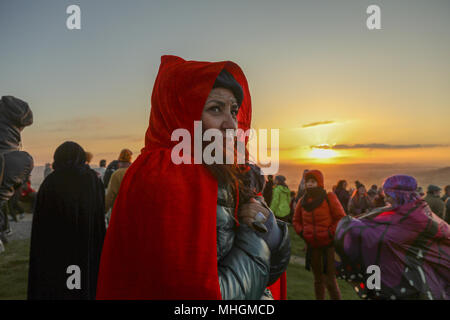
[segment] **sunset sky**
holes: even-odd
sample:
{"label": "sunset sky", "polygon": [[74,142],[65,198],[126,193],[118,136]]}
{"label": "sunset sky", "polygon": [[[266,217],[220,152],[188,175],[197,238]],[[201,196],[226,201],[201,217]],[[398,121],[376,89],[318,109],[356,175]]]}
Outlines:
{"label": "sunset sky", "polygon": [[[14,95],[28,102],[33,110],[35,123],[23,132],[23,148],[32,154],[38,166],[51,161],[55,147],[67,140],[75,141],[94,154],[95,165],[101,159],[113,160],[122,148],[131,148],[137,155],[143,146],[150,110],[150,96],[162,54],[174,54],[189,60],[217,61],[231,60],[239,64],[247,75],[253,102],[253,128],[258,129],[280,129],[280,161],[294,163],[425,163],[440,166],[450,166],[450,1],[383,0],[257,1],[118,1],[106,0],[84,1],[50,1],[0,0],[0,95]],[[366,8],[371,4],[380,5],[382,29],[371,31],[366,28]],[[66,29],[66,7],[77,3],[81,8],[81,30]]]}

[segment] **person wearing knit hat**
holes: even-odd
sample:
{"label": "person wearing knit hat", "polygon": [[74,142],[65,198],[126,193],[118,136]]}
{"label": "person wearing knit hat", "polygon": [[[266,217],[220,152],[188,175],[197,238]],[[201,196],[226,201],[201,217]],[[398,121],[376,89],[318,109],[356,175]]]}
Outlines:
{"label": "person wearing knit hat", "polygon": [[335,230],[339,220],[345,216],[345,212],[337,196],[334,192],[327,192],[324,187],[324,181],[323,174],[318,170],[308,170],[304,175],[305,187],[306,191],[304,195],[297,204],[294,214],[293,221],[293,225],[296,233],[305,241],[307,248],[305,266],[307,270],[313,269],[315,296],[317,300],[324,300],[326,295],[326,289],[328,292],[331,300],[341,300],[341,293],[335,275],[335,267],[333,242]]}
{"label": "person wearing knit hat", "polygon": [[117,159],[110,162],[106,168],[105,172],[103,176],[103,181],[105,189],[107,189],[110,180],[113,173],[120,167],[128,167],[131,163],[132,155],[132,151],[128,149],[122,149]]}
{"label": "person wearing knit hat", "polygon": [[118,160],[118,166],[117,164],[118,169],[114,171],[111,176],[107,187],[107,191],[105,199],[105,212],[107,213],[113,206],[119,192],[120,186],[127,170],[131,166],[132,156],[132,151],[128,149],[123,149],[120,153]]}
{"label": "person wearing knit hat", "polygon": [[424,199],[428,204],[433,212],[443,219],[445,219],[444,215],[445,213],[445,203],[440,197],[441,188],[435,185],[430,184],[427,189],[427,195]]}
{"label": "person wearing knit hat", "polygon": [[[414,177],[406,175],[395,175],[385,179],[382,187],[386,200],[390,205],[358,218],[344,217],[337,227],[334,245],[340,260],[337,265],[338,277],[349,281],[361,299],[388,300],[407,300],[412,299],[435,300],[448,300],[450,296],[450,235],[450,226],[432,212],[427,204],[417,193],[417,182]],[[371,281],[372,274],[365,272],[370,265],[378,265],[380,277],[378,288],[370,288],[366,284]]]}
{"label": "person wearing knit hat", "polygon": [[118,160],[120,162],[131,163],[132,158],[132,154],[133,154],[131,150],[127,149],[123,149],[120,153]]}

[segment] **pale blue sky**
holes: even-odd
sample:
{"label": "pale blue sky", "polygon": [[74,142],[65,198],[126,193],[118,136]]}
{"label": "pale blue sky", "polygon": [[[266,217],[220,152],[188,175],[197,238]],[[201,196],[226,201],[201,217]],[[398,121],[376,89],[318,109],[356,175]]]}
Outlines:
{"label": "pale blue sky", "polygon": [[[281,145],[285,147],[326,143],[450,144],[450,1],[382,0],[250,1],[134,1],[102,0],[78,1],[48,0],[44,1],[0,0],[0,95],[11,94],[28,101],[35,115],[35,124],[24,131],[24,147],[32,153],[38,164],[50,161],[55,148],[66,139],[75,140],[95,154],[94,162],[104,158],[110,160],[124,147],[130,147],[137,153],[142,146],[150,109],[150,94],[162,54],[175,54],[187,59],[216,61],[233,60],[241,66],[248,77],[254,105],[253,126],[264,128],[282,128]],[[340,128],[325,134],[313,134],[298,130],[302,125],[318,121],[336,121]],[[377,4],[381,6],[382,30],[370,31],[366,28],[366,9],[369,4]],[[81,8],[82,30],[66,30],[66,6],[77,3]]]}

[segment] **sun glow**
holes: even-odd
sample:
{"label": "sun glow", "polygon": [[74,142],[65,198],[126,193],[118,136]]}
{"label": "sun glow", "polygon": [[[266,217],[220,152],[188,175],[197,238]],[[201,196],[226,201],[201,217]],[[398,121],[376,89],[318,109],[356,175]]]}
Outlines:
{"label": "sun glow", "polygon": [[337,152],[331,149],[316,148],[312,148],[312,149],[309,153],[309,158],[314,159],[322,160],[334,158],[337,156]]}

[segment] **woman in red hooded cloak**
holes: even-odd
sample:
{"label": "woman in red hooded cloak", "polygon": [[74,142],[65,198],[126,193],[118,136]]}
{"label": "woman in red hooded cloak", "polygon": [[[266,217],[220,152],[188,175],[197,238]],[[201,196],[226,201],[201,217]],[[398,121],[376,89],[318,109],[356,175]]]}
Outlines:
{"label": "woman in red hooded cloak", "polygon": [[[219,112],[234,112],[236,126],[245,131],[250,128],[251,116],[251,100],[246,78],[238,65],[229,61],[211,63],[207,62],[187,61],[175,56],[163,56],[153,90],[150,123],[146,135],[145,146],[124,177],[113,210],[102,253],[97,290],[97,299],[260,299],[270,295],[266,287],[270,284],[273,297],[277,299],[286,298],[285,271],[290,257],[290,244],[286,225],[281,222],[273,223],[274,219],[267,219],[266,225],[270,231],[262,235],[246,225],[235,222],[240,204],[239,197],[243,180],[237,175],[229,175],[234,183],[225,184],[214,173],[218,171],[201,164],[174,164],[171,158],[172,148],[178,143],[170,138],[175,129],[187,129],[194,138],[194,121],[204,120],[204,112],[214,113],[213,109],[208,109],[210,95],[219,75],[225,72],[240,89],[237,93],[230,87],[223,91],[240,104],[236,110],[224,103]],[[273,241],[276,232],[277,241]]]}

